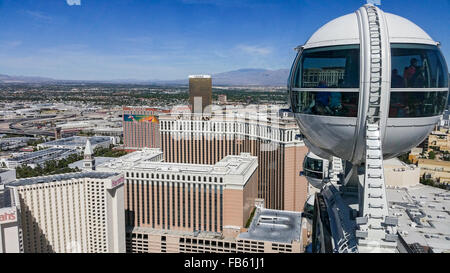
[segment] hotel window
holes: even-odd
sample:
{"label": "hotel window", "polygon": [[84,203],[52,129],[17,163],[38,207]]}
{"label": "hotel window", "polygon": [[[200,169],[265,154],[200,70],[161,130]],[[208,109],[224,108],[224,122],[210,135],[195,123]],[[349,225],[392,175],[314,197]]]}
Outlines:
{"label": "hotel window", "polygon": [[221,184],[220,189],[220,231],[222,231],[223,223],[223,187]]}
{"label": "hotel window", "polygon": [[201,200],[201,185],[198,185],[197,190],[198,188],[198,203],[197,201],[198,205],[198,230],[202,230],[201,225],[201,218],[202,216],[201,211],[202,207]]}
{"label": "hotel window", "polygon": [[163,182],[161,182],[161,200],[162,208],[161,206],[162,218],[162,227],[163,229],[166,228],[166,224],[165,209],[165,186]]}
{"label": "hotel window", "polygon": [[156,193],[157,201],[156,199],[157,207],[157,225],[160,225],[160,196],[159,187],[159,183],[160,182],[156,181]]}
{"label": "hotel window", "polygon": [[217,185],[214,185],[214,231],[217,232]]}
{"label": "hotel window", "polygon": [[196,227],[196,208],[195,210],[196,206],[196,186],[194,183],[192,187],[193,195],[192,193],[193,199],[193,228],[195,231]]}
{"label": "hotel window", "polygon": [[177,195],[176,193],[177,197],[177,226],[180,227],[180,186],[178,182],[177,184]]}
{"label": "hotel window", "polygon": [[183,212],[182,215],[183,213],[183,227],[187,227],[186,226],[185,217],[186,219],[185,210],[185,204],[186,206],[185,199],[185,185],[186,184],[182,183],[182,206],[181,204]]}
{"label": "hotel window", "polygon": [[[187,184],[188,194],[188,219],[187,217],[188,221],[188,226],[190,229],[191,225],[191,191],[190,184]],[[183,215],[185,215],[184,212]],[[184,210],[184,205],[183,208]]]}
{"label": "hotel window", "polygon": [[204,222],[203,220],[204,224],[202,225],[204,226],[204,230],[207,230],[207,208],[206,203],[207,205],[206,195],[207,197],[206,192],[206,184],[204,184],[203,187],[203,214],[204,220],[203,218]]}
{"label": "hotel window", "polygon": [[130,222],[133,226],[134,224],[134,216],[135,212],[134,203],[135,205],[134,200],[134,184],[132,179],[131,182],[131,194],[132,198],[131,207],[131,217]]}
{"label": "hotel window", "polygon": [[[144,203],[145,195],[145,186],[144,181],[141,182],[142,188],[141,187],[142,193],[142,209],[143,217],[142,222],[145,223],[145,218],[146,218],[144,214],[144,210],[145,211],[143,207]],[[147,217],[148,215],[148,208],[147,210]],[[148,188],[148,183],[147,185],[147,190]],[[148,207],[148,202],[147,204],[147,209]],[[148,216],[147,218],[147,223],[148,221]]]}
{"label": "hotel window", "polygon": [[212,231],[212,187],[213,186],[209,185],[209,200],[208,198],[209,202],[209,231]]}
{"label": "hotel window", "polygon": [[168,183],[165,183],[167,187],[167,202],[166,200],[167,204],[167,229],[170,229],[170,194],[169,187]]}

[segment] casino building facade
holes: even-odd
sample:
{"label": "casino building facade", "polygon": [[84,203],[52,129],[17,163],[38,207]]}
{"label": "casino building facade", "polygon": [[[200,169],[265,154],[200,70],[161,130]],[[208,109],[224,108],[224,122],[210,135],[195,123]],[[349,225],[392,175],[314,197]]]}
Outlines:
{"label": "casino building facade", "polygon": [[256,110],[249,115],[249,109],[243,109],[236,112],[215,113],[207,117],[199,117],[195,115],[177,114],[160,115],[161,145],[166,162],[198,164],[215,164],[228,155],[237,155],[243,152],[248,153],[258,158],[258,198],[264,199],[266,208],[283,210],[302,211],[306,200],[308,188],[306,179],[300,175],[303,160],[308,150],[302,140],[295,137],[300,133],[295,120],[291,117],[276,113],[272,115],[258,115]]}
{"label": "casino building facade", "polygon": [[123,107],[123,132],[124,140],[123,140],[125,148],[156,148],[160,147],[160,138],[158,116],[161,112],[161,110],[153,108],[127,107]]}
{"label": "casino building facade", "polygon": [[[84,172],[20,179],[7,184],[7,188],[11,189],[19,206],[18,220],[22,234],[20,245],[25,253],[69,253],[73,252],[92,253],[125,253],[125,233],[123,176],[117,173],[89,172]],[[12,237],[7,237],[8,240],[16,240]]]}

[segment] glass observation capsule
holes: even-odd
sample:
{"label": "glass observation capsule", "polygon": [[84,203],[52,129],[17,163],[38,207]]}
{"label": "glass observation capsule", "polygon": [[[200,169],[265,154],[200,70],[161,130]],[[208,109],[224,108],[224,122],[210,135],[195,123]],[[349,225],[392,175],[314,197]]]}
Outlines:
{"label": "glass observation capsule", "polygon": [[321,189],[324,183],[323,179],[327,176],[328,160],[322,158],[318,156],[311,152],[309,152],[305,157],[303,164],[303,173],[310,185],[318,189]]}
{"label": "glass observation capsule", "polygon": [[[364,162],[365,144],[365,124],[367,117],[372,72],[380,72],[381,93],[380,106],[380,125],[383,153],[385,159],[391,158],[407,151],[421,143],[431,131],[446,107],[449,89],[447,65],[439,48],[439,43],[435,41],[420,28],[409,20],[393,14],[385,13],[378,8],[379,43],[374,46],[367,8],[367,4],[353,13],[334,19],[316,31],[304,45],[297,48],[298,52],[291,69],[288,84],[290,106],[300,127],[302,133],[306,138],[305,142],[315,154],[324,157],[332,155],[349,161],[355,165]],[[374,65],[370,55],[373,50],[379,50],[381,57],[378,61],[378,65]]]}

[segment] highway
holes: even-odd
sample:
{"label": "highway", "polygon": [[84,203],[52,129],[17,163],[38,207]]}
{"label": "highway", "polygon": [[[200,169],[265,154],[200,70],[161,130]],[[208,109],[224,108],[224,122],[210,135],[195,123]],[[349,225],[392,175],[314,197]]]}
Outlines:
{"label": "highway", "polygon": [[59,116],[55,115],[50,115],[33,118],[28,118],[9,120],[2,120],[10,123],[8,125],[9,129],[0,129],[0,134],[13,134],[27,136],[54,136],[54,128],[45,130],[36,129],[32,125],[28,125],[28,123],[34,123],[42,121],[43,122],[47,122],[61,120],[66,120],[71,118],[76,117],[76,114],[72,114],[68,115]]}

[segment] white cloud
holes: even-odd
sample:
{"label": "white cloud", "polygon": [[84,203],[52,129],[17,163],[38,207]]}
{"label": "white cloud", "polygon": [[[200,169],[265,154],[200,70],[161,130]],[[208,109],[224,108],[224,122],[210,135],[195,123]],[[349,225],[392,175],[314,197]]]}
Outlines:
{"label": "white cloud", "polygon": [[271,53],[272,51],[272,49],[267,47],[254,46],[250,45],[238,45],[237,48],[245,53],[247,53],[253,55],[267,55]]}
{"label": "white cloud", "polygon": [[67,4],[71,6],[75,5],[80,6],[81,4],[81,0],[66,0]]}
{"label": "white cloud", "polygon": [[380,5],[381,5],[381,0],[367,0],[367,4]]}
{"label": "white cloud", "polygon": [[49,16],[48,16],[41,12],[37,11],[25,10],[25,13],[31,17],[38,20],[45,20],[50,21],[52,18]]}

